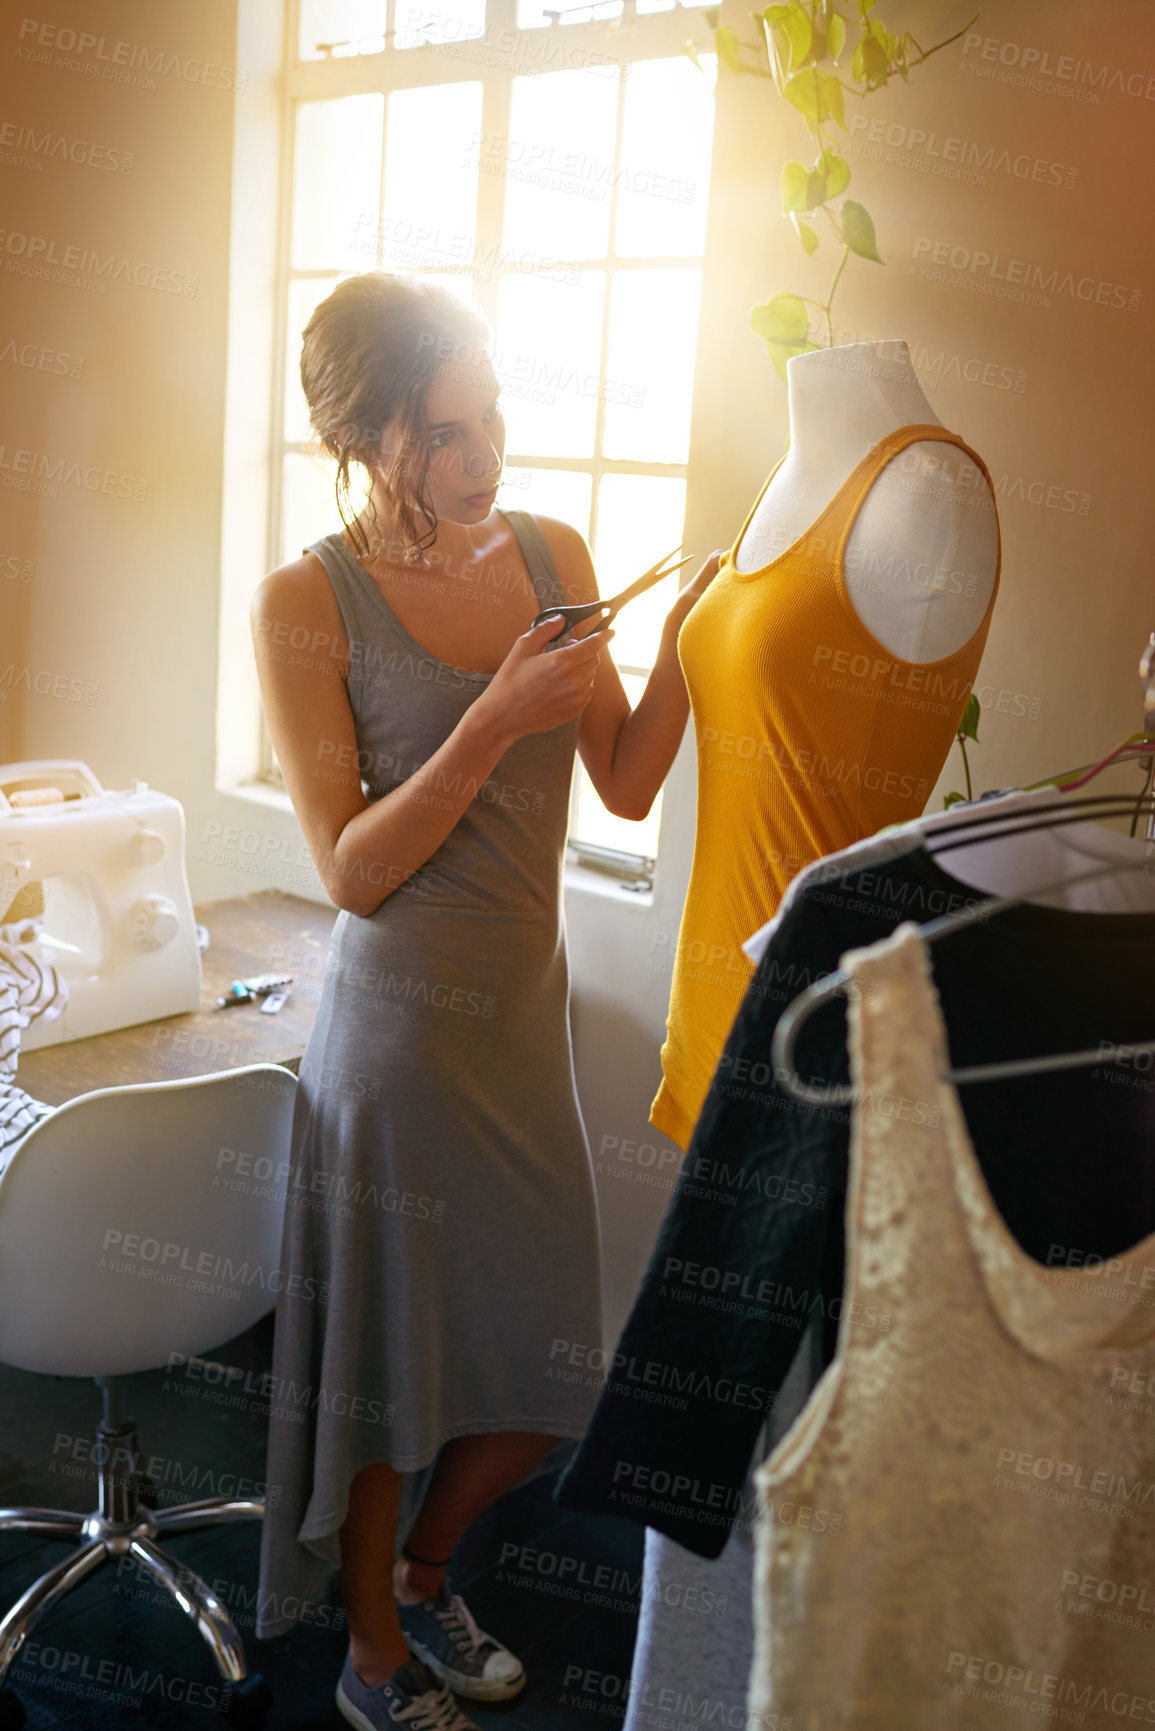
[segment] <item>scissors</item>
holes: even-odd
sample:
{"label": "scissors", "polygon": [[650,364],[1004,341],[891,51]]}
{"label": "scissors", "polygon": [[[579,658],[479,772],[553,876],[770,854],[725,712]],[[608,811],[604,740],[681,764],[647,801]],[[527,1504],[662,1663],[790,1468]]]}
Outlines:
{"label": "scissors", "polygon": [[608,626],[621,608],[665,577],[691,561],[696,555],[689,555],[673,565],[666,566],[666,560],[671,558],[676,549],[662,557],[629,587],[611,599],[603,599],[589,603],[552,607],[538,614],[531,625],[535,626],[547,620],[559,617],[565,620],[565,627],[548,645],[551,650],[572,639],[573,626],[600,613],[606,614],[601,623],[602,627]]}

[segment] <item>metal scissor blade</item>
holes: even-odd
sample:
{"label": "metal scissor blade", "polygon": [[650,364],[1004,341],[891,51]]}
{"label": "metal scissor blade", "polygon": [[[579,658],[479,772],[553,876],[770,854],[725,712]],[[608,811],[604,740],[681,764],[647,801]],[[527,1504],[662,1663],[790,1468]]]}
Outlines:
{"label": "metal scissor blade", "polygon": [[667,567],[665,562],[672,557],[672,552],[677,552],[676,548],[661,559],[625,590],[604,604],[614,612],[684,565],[692,561],[695,555],[688,555],[676,563]]}
{"label": "metal scissor blade", "polygon": [[690,562],[696,556],[691,554],[667,568],[666,562],[673,554],[667,554],[624,591],[612,598],[586,604],[551,607],[541,612],[533,622],[535,626],[548,617],[563,617],[566,626],[550,643],[549,648],[559,648],[572,639],[573,626],[601,613],[601,628],[607,627],[624,605],[646,591],[663,578]]}

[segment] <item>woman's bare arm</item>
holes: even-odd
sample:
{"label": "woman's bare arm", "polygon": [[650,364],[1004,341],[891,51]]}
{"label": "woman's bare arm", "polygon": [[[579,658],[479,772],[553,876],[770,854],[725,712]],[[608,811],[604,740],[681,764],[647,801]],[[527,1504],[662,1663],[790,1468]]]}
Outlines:
{"label": "woman's bare arm", "polygon": [[[578,748],[595,789],[610,813],[637,821],[647,816],[677,753],[689,711],[689,699],[677,654],[677,634],[684,619],[715,574],[722,554],[716,553],[703,563],[694,579],[680,593],[663,626],[658,655],[639,703],[632,709],[612,660],[607,656],[601,661],[590,702],[583,715]],[[597,598],[597,580],[583,536],[566,524],[554,519],[538,519],[550,543],[568,601],[579,605]]]}
{"label": "woman's bare arm", "polygon": [[370,804],[362,791],[355,723],[345,685],[350,651],[340,612],[319,559],[311,554],[268,575],[257,588],[250,610],[260,686],[268,728],[289,795],[323,886],[335,906],[366,917],[415,873],[444,841],[511,745],[523,735],[561,725],[585,708],[606,633],[543,656],[544,647],[559,628],[556,621],[519,636],[497,673],[430,759],[396,788]]}

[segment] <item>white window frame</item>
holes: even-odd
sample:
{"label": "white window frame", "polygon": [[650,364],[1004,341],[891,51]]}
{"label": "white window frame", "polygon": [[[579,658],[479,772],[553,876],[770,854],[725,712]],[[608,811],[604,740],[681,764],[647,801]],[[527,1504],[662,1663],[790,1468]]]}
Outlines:
{"label": "white window frame", "polygon": [[[260,821],[289,846],[300,834],[287,792],[262,775],[265,724],[247,618],[253,589],[270,564],[279,524],[279,454],[283,422],[273,420],[273,399],[282,396],[283,331],[275,331],[279,264],[287,249],[292,155],[287,119],[299,94],[338,94],[318,84],[319,64],[295,67],[297,8],[291,0],[238,0],[237,66],[245,70],[247,88],[235,103],[228,327],[226,434],[223,456],[219,620],[214,784],[234,822]],[[686,478],[686,547],[708,548],[723,543],[777,452],[777,390],[769,368],[756,365],[760,346],[746,331],[746,310],[772,280],[780,242],[756,225],[738,254],[729,245],[735,186],[745,184],[749,164],[775,142],[774,122],[741,82],[723,78],[716,90],[705,257],[678,259],[679,266],[703,270],[688,464],[676,470]],[[647,895],[645,871],[618,880],[569,858],[565,873],[567,894],[581,892],[570,913],[581,924],[586,904],[628,916],[615,942],[632,945],[637,916],[676,927],[692,852],[695,773],[693,729],[688,729],[664,789],[660,831],[661,861]],[[697,13],[679,5],[672,11],[636,17],[631,58],[675,57],[691,35],[700,47],[708,35]],[[563,64],[578,62],[581,53],[611,56],[628,33],[628,9],[612,35],[597,25],[559,25],[525,33]],[[375,88],[370,75],[380,55],[343,62],[346,89]],[[740,27],[746,16],[734,0],[722,0],[720,21]],[[431,50],[400,50],[395,58],[416,68]],[[513,15],[513,0],[501,0],[491,19]],[[492,21],[489,35],[471,46],[502,38]],[[538,64],[526,50],[526,69]]]}
{"label": "white window frame", "polygon": [[[508,137],[513,78],[535,70],[680,56],[687,32],[683,9],[637,14],[634,0],[626,0],[612,35],[604,23],[560,24],[518,31],[516,24],[517,0],[487,0],[487,36],[438,45],[312,60],[298,59],[300,0],[288,0],[286,58],[281,117],[282,135],[279,236],[275,286],[274,353],[271,412],[272,443],[266,569],[278,562],[284,457],[291,453],[310,453],[312,445],[284,440],[284,374],[278,358],[284,354],[291,282],[332,276],[333,268],[294,268],[291,256],[292,180],[297,112],[299,103],[458,82],[482,83],[481,131],[484,138]],[[650,463],[601,457],[606,399],[600,392],[595,405],[594,456],[554,457],[508,450],[505,465],[591,474],[590,543],[596,536],[599,482],[605,474],[623,474],[688,480],[688,463]],[[518,266],[500,261],[506,178],[489,171],[479,175],[477,243],[473,262],[438,274],[471,277],[478,260],[494,259],[492,271],[472,286],[474,297],[496,329],[500,279]],[[611,297],[618,272],[680,269],[702,273],[704,254],[550,261],[550,269],[599,269],[605,277],[599,372],[607,377]],[[586,844],[575,836],[569,850],[571,863],[584,863],[639,888],[651,888],[654,860]],[[266,729],[262,724],[259,779],[281,788]],[[620,162],[627,81],[619,76],[613,162]],[[500,59],[487,43],[517,43],[502,66],[471,61],[472,52]],[[608,233],[616,229],[619,177],[613,176]],[[398,0],[387,0],[387,40],[393,31]],[[620,663],[621,673],[645,676],[649,669]],[[620,867],[616,874],[606,855],[619,855]],[[580,783],[574,775],[574,813]],[[382,140],[382,183],[387,168]]]}

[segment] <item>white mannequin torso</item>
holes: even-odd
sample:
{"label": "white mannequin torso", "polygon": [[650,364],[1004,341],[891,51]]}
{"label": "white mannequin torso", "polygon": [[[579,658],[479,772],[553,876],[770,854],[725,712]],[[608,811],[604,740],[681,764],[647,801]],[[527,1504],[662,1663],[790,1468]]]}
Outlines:
{"label": "white mannequin torso", "polygon": [[[964,451],[949,442],[927,439],[914,443],[887,464],[862,505],[846,546],[846,587],[860,621],[885,650],[911,663],[934,662],[959,650],[973,635],[987,610],[996,575],[998,538],[995,504],[988,482]],[[807,533],[860,462],[890,433],[909,425],[941,425],[920,387],[904,341],[885,341],[817,351],[791,359],[787,367],[791,440],[787,455],[766,488],[735,553],[735,568],[744,574],[760,570]]]}

